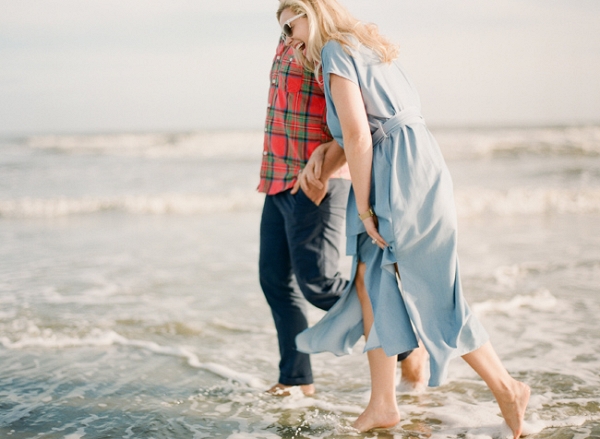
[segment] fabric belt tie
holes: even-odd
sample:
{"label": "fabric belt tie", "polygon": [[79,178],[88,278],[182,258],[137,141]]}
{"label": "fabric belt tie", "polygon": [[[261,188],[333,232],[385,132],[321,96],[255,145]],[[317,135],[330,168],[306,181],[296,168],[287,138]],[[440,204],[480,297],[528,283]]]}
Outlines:
{"label": "fabric belt tie", "polygon": [[423,117],[418,109],[414,108],[406,108],[390,118],[383,123],[379,122],[379,127],[372,135],[372,141],[373,145],[377,144],[389,135],[392,131],[414,124],[425,124]]}

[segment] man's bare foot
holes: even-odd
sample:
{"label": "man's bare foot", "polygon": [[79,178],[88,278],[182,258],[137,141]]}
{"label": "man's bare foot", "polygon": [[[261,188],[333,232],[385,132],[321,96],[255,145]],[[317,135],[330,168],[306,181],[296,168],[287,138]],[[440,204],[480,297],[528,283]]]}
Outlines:
{"label": "man's bare foot", "polygon": [[401,362],[401,387],[408,391],[423,390],[426,386],[426,366],[428,354],[422,343],[420,343],[418,348],[414,350],[408,357]]}
{"label": "man's bare foot", "polygon": [[306,396],[311,396],[315,394],[315,386],[312,384],[301,385],[295,386],[286,385],[279,383],[277,383],[265,392],[274,396],[290,396],[292,392],[292,388],[299,388],[302,393]]}
{"label": "man's bare foot", "polygon": [[527,384],[514,380],[512,386],[502,395],[495,395],[503,417],[506,423],[513,432],[513,438],[517,439],[521,436],[523,429],[525,411],[530,397],[530,389]]}
{"label": "man's bare foot", "polygon": [[386,410],[381,410],[368,406],[366,410],[359,416],[352,426],[360,432],[365,432],[377,428],[392,428],[400,422],[400,415],[397,407],[390,408]]}

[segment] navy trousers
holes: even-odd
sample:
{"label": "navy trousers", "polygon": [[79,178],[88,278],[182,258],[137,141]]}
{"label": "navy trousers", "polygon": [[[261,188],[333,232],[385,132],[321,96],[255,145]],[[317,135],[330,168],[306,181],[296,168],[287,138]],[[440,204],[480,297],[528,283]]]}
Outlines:
{"label": "navy trousers", "polygon": [[348,284],[348,280],[342,277],[338,267],[342,233],[345,226],[345,214],[350,181],[342,179],[330,179],[328,187],[328,192],[321,204],[317,207],[301,190],[293,196],[288,190],[278,194],[266,196],[261,219],[259,269],[260,283],[272,313],[277,332],[281,357],[279,383],[287,385],[311,384],[313,379],[309,355],[296,351],[295,336],[307,327],[306,301],[323,310],[331,308]]}

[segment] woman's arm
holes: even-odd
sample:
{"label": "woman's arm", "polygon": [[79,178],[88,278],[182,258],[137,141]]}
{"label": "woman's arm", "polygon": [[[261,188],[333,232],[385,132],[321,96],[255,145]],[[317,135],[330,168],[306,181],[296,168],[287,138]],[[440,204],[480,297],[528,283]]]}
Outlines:
{"label": "woman's arm", "polygon": [[[364,104],[359,87],[351,81],[334,74],[330,74],[330,88],[332,97],[342,129],[346,159],[348,163],[359,215],[369,211],[370,207],[371,172],[373,155],[372,140]],[[363,220],[368,235],[383,249],[387,244],[377,231],[376,217],[370,216]]]}
{"label": "woman's arm", "polygon": [[[346,162],[344,151],[334,139],[332,141],[319,145],[314,151],[303,170],[299,179],[295,186],[300,186],[305,190],[305,185],[309,186],[311,185],[321,189],[330,177],[343,166]],[[299,188],[295,187],[296,191]]]}
{"label": "woman's arm", "polygon": [[311,169],[309,174],[306,179],[308,184],[312,184],[318,186],[327,180],[346,163],[344,151],[335,140],[329,142],[322,145],[324,156],[319,164],[315,163],[315,166]]}
{"label": "woman's arm", "polygon": [[292,194],[296,194],[300,188],[316,205],[319,205],[327,193],[328,181],[332,174],[341,168],[346,162],[344,151],[334,139],[332,141],[319,145],[314,151],[304,168],[298,176],[297,180],[291,191]]}

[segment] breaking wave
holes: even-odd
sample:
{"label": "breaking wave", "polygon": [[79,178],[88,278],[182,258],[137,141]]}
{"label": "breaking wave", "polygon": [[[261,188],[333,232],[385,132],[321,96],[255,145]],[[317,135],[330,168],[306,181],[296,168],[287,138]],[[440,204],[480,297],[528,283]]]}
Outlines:
{"label": "breaking wave", "polygon": [[266,387],[264,382],[255,376],[245,373],[236,371],[224,365],[210,362],[202,362],[196,354],[187,348],[176,346],[164,346],[148,340],[137,340],[129,339],[113,331],[92,330],[90,334],[80,337],[52,334],[44,336],[23,336],[20,340],[12,341],[6,337],[0,337],[0,345],[7,349],[27,349],[31,348],[60,349],[79,347],[103,347],[118,345],[142,349],[156,354],[177,357],[185,360],[189,366],[208,371],[223,378],[241,383],[251,387],[260,388]]}
{"label": "breaking wave", "polygon": [[[264,132],[257,130],[246,131],[211,131],[180,133],[132,133],[110,134],[34,135],[21,139],[20,143],[28,147],[38,149],[55,150],[65,153],[90,153],[116,155],[129,155],[160,158],[165,157],[241,158],[246,159],[256,159],[260,157]],[[466,128],[462,129],[450,128],[431,128],[447,160],[518,155],[555,155],[600,156],[600,125],[585,126],[525,128]]]}
{"label": "breaking wave", "polygon": [[240,191],[227,194],[205,195],[192,195],[170,194],[151,196],[130,196],[100,197],[85,196],[80,198],[72,198],[62,197],[45,199],[41,198],[28,198],[0,201],[0,217],[17,218],[50,218],[84,214],[90,214],[107,211],[119,211],[134,214],[197,214],[249,210],[256,209],[262,206],[263,196],[254,192],[244,192]]}
{"label": "breaking wave", "polygon": [[600,212],[600,188],[569,189],[523,188],[517,188],[503,191],[474,188],[459,191],[455,194],[458,216],[469,217],[490,214],[502,216],[523,215],[537,215],[553,213],[558,214],[587,214]]}
{"label": "breaking wave", "polygon": [[527,155],[558,156],[600,156],[600,126],[591,125],[586,126],[532,128],[486,129],[446,129],[432,130],[447,160]]}
{"label": "breaking wave", "polygon": [[260,156],[264,133],[257,131],[211,131],[209,132],[175,133],[145,133],[141,134],[129,133],[118,134],[74,135],[45,135],[31,136],[21,140],[25,146],[36,149],[55,150],[65,153],[88,153],[129,156],[141,156],[151,158],[175,157],[230,158],[255,159]]}
{"label": "breaking wave", "polygon": [[[253,191],[239,191],[220,194],[188,194],[126,195],[107,197],[84,196],[77,198],[60,197],[52,198],[27,198],[0,200],[0,217],[11,218],[51,218],[114,211],[135,214],[166,215],[164,214],[185,215],[257,210],[262,207],[264,196]],[[565,189],[539,188],[517,188],[503,191],[477,188],[469,188],[457,191],[455,195],[458,215],[462,217],[474,217],[484,215],[509,216],[522,215],[564,214],[592,214],[600,212],[600,188]]]}

